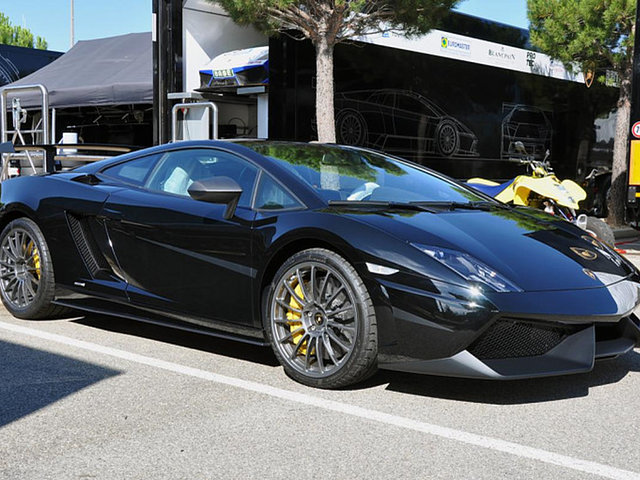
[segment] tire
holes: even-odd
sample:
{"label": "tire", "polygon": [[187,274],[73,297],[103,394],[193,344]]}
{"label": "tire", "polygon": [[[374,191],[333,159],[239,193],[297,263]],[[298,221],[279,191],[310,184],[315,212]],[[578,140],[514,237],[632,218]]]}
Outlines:
{"label": "tire", "polygon": [[339,255],[327,249],[313,248],[296,253],[279,268],[265,294],[263,322],[266,334],[276,356],[288,376],[305,385],[326,389],[343,387],[362,381],[375,373],[377,369],[377,323],[372,301],[364,284],[352,265]]}
{"label": "tire", "polygon": [[19,218],[10,222],[4,229],[0,235],[0,296],[5,307],[14,317],[33,320],[57,317],[71,310],[67,308],[52,304],[55,287],[54,272],[50,253],[45,238],[36,223],[27,218]]}
{"label": "tire", "polygon": [[586,230],[591,233],[592,233],[601,241],[613,247],[615,244],[615,238],[614,234],[612,230],[606,222],[601,219],[592,216],[588,216],[587,221]]}
{"label": "tire", "polygon": [[368,137],[368,129],[366,121],[358,111],[351,109],[346,109],[338,112],[336,123],[336,131],[338,143],[346,145],[361,146],[366,145]]}
{"label": "tire", "polygon": [[436,131],[436,145],[437,151],[443,156],[448,157],[457,153],[460,145],[460,136],[456,125],[450,121],[443,121],[438,127]]}

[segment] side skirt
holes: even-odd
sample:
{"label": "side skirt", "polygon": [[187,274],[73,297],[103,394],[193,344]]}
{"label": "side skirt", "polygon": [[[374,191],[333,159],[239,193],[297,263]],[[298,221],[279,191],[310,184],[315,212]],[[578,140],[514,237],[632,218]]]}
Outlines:
{"label": "side skirt", "polygon": [[55,300],[53,303],[82,311],[124,318],[150,324],[179,330],[188,332],[201,334],[223,339],[237,341],[257,346],[269,346],[268,342],[261,338],[219,331],[213,328],[202,327],[177,320],[172,320],[164,318],[151,312],[141,312],[140,310],[118,303],[117,310],[114,312],[113,303],[96,299],[75,299],[73,300]]}

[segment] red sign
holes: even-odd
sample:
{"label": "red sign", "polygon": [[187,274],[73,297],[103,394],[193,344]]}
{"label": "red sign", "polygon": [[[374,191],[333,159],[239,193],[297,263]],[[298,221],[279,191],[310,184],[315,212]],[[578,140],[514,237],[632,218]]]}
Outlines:
{"label": "red sign", "polygon": [[639,138],[640,138],[640,120],[639,122],[635,122],[632,127],[632,133],[634,137]]}

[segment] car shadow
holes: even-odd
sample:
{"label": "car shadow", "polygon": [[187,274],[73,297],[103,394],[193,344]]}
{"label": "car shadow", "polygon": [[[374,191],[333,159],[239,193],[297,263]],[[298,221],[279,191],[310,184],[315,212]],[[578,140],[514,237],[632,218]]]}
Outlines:
{"label": "car shadow", "polygon": [[387,371],[380,371],[372,378],[357,387],[366,388],[387,384],[387,390],[414,395],[467,402],[506,405],[546,402],[587,396],[591,388],[617,383],[631,372],[640,372],[640,352],[632,351],[618,358],[596,362],[593,371],[581,374],[508,381],[482,380],[442,377]]}
{"label": "car shadow", "polygon": [[266,366],[276,367],[280,365],[269,346],[258,346],[202,334],[184,331],[167,327],[155,325],[119,317],[113,317],[106,315],[92,314],[71,320],[75,323],[94,328],[128,335],[141,337],[188,348],[256,363]]}
{"label": "car shadow", "polygon": [[[582,374],[509,381],[481,380],[434,376],[382,370],[368,380],[342,390],[355,391],[385,385],[386,390],[413,395],[458,401],[504,405],[546,402],[587,396],[591,388],[618,382],[631,372],[640,372],[640,352],[634,351],[615,359],[596,362],[593,371]],[[281,368],[270,347],[262,347],[161,326],[153,325],[122,318],[96,314],[92,314],[70,320],[92,328],[145,338],[276,368]]]}
{"label": "car shadow", "polygon": [[0,428],[96,383],[120,374],[120,371],[65,356],[0,340]]}

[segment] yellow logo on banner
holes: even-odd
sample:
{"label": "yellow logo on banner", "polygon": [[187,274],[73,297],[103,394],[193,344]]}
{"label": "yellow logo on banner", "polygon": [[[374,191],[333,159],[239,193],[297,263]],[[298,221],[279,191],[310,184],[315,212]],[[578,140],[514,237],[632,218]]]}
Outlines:
{"label": "yellow logo on banner", "polygon": [[446,37],[441,37],[441,44],[442,48],[447,48],[448,46],[448,38]]}

